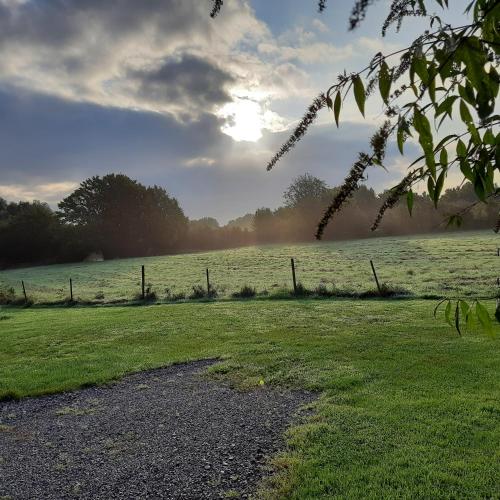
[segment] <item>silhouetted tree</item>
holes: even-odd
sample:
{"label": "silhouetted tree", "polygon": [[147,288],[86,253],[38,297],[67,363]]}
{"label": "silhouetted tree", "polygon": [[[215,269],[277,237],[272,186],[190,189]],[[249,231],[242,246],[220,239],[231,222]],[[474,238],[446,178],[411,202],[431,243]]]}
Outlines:
{"label": "silhouetted tree", "polygon": [[283,195],[285,206],[289,208],[296,208],[302,205],[308,205],[313,201],[315,202],[324,198],[329,194],[329,190],[327,186],[326,182],[308,173],[306,173],[295,178],[290,186],[286,190]]}
{"label": "silhouetted tree", "polygon": [[103,177],[96,176],[86,180],[70,195],[59,204],[59,217],[66,223],[79,226],[85,234],[88,241],[92,241],[95,249],[102,250],[106,257],[118,257],[148,255],[167,253],[180,247],[187,230],[187,219],[176,200],[168,196],[165,190],[157,186],[148,188],[122,174],[110,174]]}
{"label": "silhouetted tree", "polygon": [[7,263],[24,263],[52,261],[59,251],[60,247],[61,226],[56,216],[47,204],[36,201],[32,202],[23,202],[6,204],[4,200],[0,203],[0,261]]}

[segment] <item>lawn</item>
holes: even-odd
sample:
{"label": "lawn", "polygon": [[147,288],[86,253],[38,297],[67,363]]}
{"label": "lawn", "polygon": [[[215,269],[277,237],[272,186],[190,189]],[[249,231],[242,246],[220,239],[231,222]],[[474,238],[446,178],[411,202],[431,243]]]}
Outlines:
{"label": "lawn", "polygon": [[[222,361],[211,370],[211,376],[228,379],[241,388],[275,386],[302,388],[318,391],[319,397],[308,421],[289,430],[287,450],[274,460],[277,473],[263,488],[263,495],[278,498],[312,499],[323,498],[500,498],[500,326],[495,323],[495,339],[474,331],[460,337],[446,323],[432,319],[433,302],[420,300],[389,301],[385,300],[283,300],[169,304],[144,307],[55,308],[35,309],[3,308],[0,312],[0,393],[2,397],[37,395],[110,380],[131,372],[187,360],[220,357]],[[484,302],[492,313],[493,300]]]}
{"label": "lawn", "polygon": [[82,263],[19,269],[0,272],[0,288],[14,287],[18,296],[22,295],[21,280],[25,281],[28,294],[37,302],[43,302],[63,300],[69,296],[69,278],[73,279],[74,297],[86,301],[99,300],[105,302],[120,300],[131,300],[141,290],[141,265],[145,265],[146,279],[161,301],[167,296],[167,289],[172,294],[189,293],[194,285],[205,286],[205,269],[210,268],[211,281],[221,297],[228,297],[245,285],[255,287],[259,293],[265,291],[271,294],[291,286],[290,257],[296,258],[297,279],[311,290],[321,284],[351,292],[363,292],[375,287],[369,261],[373,260],[381,282],[386,282],[395,287],[401,287],[419,297],[432,296],[494,297],[499,291],[496,283],[499,258],[497,254],[498,236],[490,231],[454,233],[428,236],[379,238],[352,241],[316,244],[259,246],[232,250],[146,258],[116,260],[98,263]]}

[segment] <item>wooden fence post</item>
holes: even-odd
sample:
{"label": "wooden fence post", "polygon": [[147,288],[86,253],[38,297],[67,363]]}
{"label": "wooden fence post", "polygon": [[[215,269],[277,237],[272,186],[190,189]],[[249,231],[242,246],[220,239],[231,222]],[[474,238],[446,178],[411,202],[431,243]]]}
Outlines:
{"label": "wooden fence post", "polygon": [[206,271],[206,275],[207,289],[207,295],[210,296],[210,283],[209,274],[209,270],[207,267]]}
{"label": "wooden fence post", "polygon": [[141,267],[141,294],[142,300],[145,300],[145,267],[143,264]]}
{"label": "wooden fence post", "polygon": [[28,302],[27,295],[25,287],[25,284],[23,280],[22,281],[22,287],[25,300],[25,304],[26,303]]}
{"label": "wooden fence post", "polygon": [[382,295],[382,292],[377,275],[375,269],[374,265],[372,260],[370,260],[370,263],[374,277],[375,279],[379,294]]}
{"label": "wooden fence post", "polygon": [[291,258],[292,277],[293,281],[294,294],[297,294],[297,286],[295,269],[294,258]]}
{"label": "wooden fence post", "polygon": [[73,287],[72,278],[69,279],[70,289],[70,301],[73,302]]}

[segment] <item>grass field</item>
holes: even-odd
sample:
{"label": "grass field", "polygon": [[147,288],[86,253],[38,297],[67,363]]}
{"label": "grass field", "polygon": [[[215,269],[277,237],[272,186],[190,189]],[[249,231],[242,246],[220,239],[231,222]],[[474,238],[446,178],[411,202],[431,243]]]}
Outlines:
{"label": "grass field", "polygon": [[499,238],[491,232],[465,232],[446,235],[371,239],[333,243],[298,245],[251,247],[224,251],[135,259],[116,260],[99,263],[83,263],[18,269],[0,272],[0,287],[13,287],[21,296],[21,280],[25,281],[28,293],[36,302],[65,300],[69,294],[68,278],[73,278],[75,297],[84,301],[100,300],[104,302],[119,300],[131,300],[140,290],[140,265],[146,265],[146,279],[160,300],[166,298],[166,288],[173,294],[190,292],[193,285],[205,285],[205,267],[210,269],[211,281],[223,298],[229,296],[245,285],[249,285],[261,292],[265,290],[271,294],[285,287],[291,288],[290,257],[295,257],[298,280],[311,289],[321,283],[350,292],[360,292],[375,288],[369,262],[373,258],[381,282],[406,289],[421,298],[427,295],[444,296],[495,297],[498,292],[496,283],[500,261],[496,254]]}
{"label": "grass field", "polygon": [[[273,386],[303,388],[319,392],[311,418],[288,433],[288,448],[274,460],[276,473],[262,488],[263,497],[296,499],[419,498],[500,498],[500,325],[495,322],[496,337],[488,337],[478,329],[461,337],[441,319],[432,318],[435,301],[412,299],[403,301],[334,299],[328,300],[234,301],[192,302],[131,307],[14,308],[0,306],[0,399],[47,394],[110,381],[128,373],[178,362],[217,357],[222,361],[210,370],[210,375],[230,380],[241,389]],[[390,238],[312,245],[254,247],[228,251],[10,270],[0,273],[0,287],[14,286],[19,294],[19,282],[24,279],[30,292],[38,302],[64,299],[68,294],[66,281],[73,277],[76,296],[86,301],[104,295],[104,301],[131,299],[140,289],[140,264],[146,264],[147,280],[161,299],[167,287],[174,293],[190,291],[192,285],[204,285],[204,268],[210,268],[212,281],[225,298],[245,284],[273,293],[291,285],[289,258],[296,258],[298,279],[310,289],[321,283],[356,292],[374,288],[369,262],[373,258],[381,281],[408,289],[416,297],[437,296],[496,297],[500,258],[496,256],[499,237],[483,232],[434,237]],[[495,301],[483,299],[483,303],[493,314]]]}
{"label": "grass field", "polygon": [[[220,357],[222,362],[211,370],[212,376],[229,379],[242,388],[278,385],[319,391],[320,399],[315,403],[313,416],[304,424],[293,428],[288,435],[288,449],[275,459],[277,474],[265,487],[262,495],[274,498],[312,499],[325,498],[434,498],[499,498],[500,470],[500,327],[495,338],[472,332],[460,338],[447,324],[432,319],[432,301],[283,300],[278,302],[250,301],[172,304],[136,307],[18,309],[5,307],[0,312],[0,395],[4,397],[36,395],[112,380],[125,373],[193,359]],[[484,302],[492,313],[494,301]]]}

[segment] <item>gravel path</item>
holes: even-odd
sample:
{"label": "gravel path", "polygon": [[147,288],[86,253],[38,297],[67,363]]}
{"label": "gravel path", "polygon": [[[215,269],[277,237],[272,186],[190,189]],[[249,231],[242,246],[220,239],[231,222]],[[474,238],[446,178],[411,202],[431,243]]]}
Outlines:
{"label": "gravel path", "polygon": [[307,393],[262,389],[241,393],[222,383],[210,380],[199,375],[214,361],[200,361],[131,375],[113,384],[52,396],[0,403],[0,498],[27,499],[52,499],[81,498],[104,499],[155,498],[178,499],[246,498],[255,490],[259,481],[266,474],[265,461],[283,445],[283,433],[300,406],[312,400],[313,396]]}

